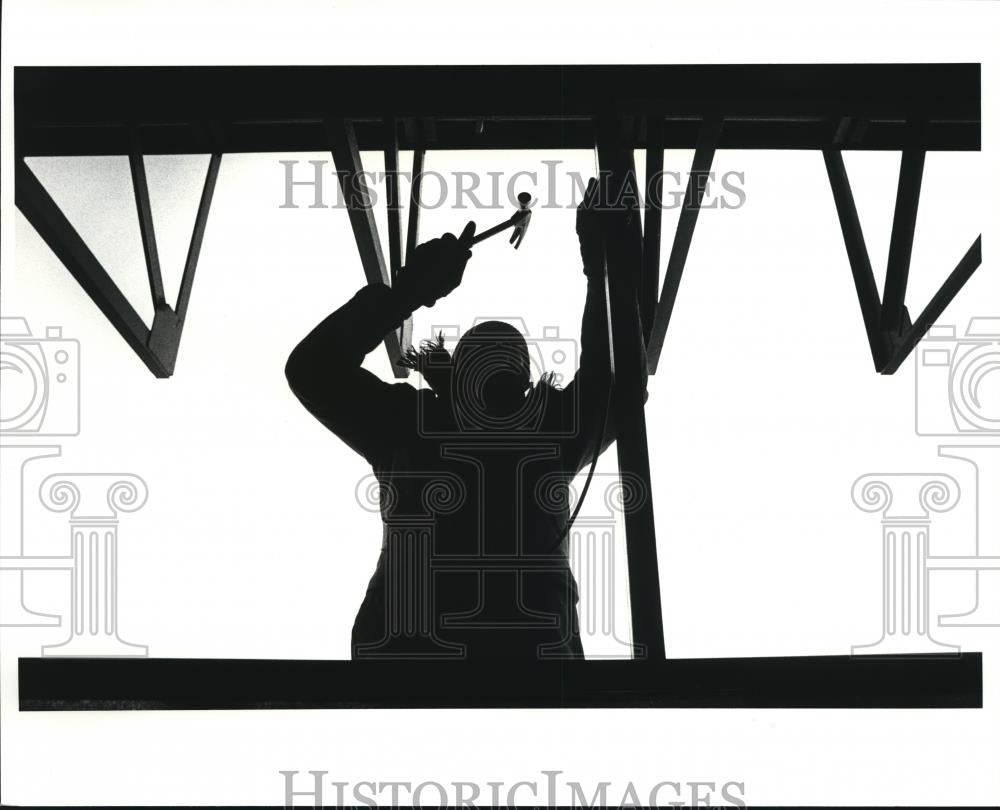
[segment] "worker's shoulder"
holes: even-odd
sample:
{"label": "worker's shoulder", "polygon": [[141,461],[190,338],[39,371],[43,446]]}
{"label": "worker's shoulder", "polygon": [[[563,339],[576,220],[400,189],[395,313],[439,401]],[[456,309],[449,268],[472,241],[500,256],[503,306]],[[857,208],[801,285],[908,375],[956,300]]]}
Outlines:
{"label": "worker's shoulder", "polygon": [[398,381],[388,384],[389,395],[399,407],[412,406],[429,409],[441,407],[441,399],[428,387],[418,387],[407,381]]}
{"label": "worker's shoulder", "polygon": [[546,375],[534,385],[529,397],[534,401],[549,407],[561,405],[565,401],[574,399],[577,394],[577,386],[574,379],[565,387],[552,377]]}
{"label": "worker's shoulder", "polygon": [[407,380],[405,381],[395,381],[388,384],[393,393],[401,397],[407,397],[413,399],[424,398],[428,395],[432,397],[434,396],[433,392],[429,389],[425,387],[419,387]]}

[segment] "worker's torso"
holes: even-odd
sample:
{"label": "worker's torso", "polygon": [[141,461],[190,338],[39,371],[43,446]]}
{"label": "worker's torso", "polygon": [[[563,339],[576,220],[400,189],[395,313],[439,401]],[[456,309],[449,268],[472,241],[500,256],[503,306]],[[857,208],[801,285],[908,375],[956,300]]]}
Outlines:
{"label": "worker's torso", "polygon": [[569,515],[566,485],[575,472],[559,432],[536,422],[534,431],[457,430],[447,415],[433,412],[437,403],[429,399],[417,434],[376,467],[384,529],[383,549],[355,627],[355,656],[366,657],[356,648],[360,641],[375,655],[408,650],[416,655],[534,654],[540,645],[564,652],[575,633],[576,587],[568,566],[564,528]]}

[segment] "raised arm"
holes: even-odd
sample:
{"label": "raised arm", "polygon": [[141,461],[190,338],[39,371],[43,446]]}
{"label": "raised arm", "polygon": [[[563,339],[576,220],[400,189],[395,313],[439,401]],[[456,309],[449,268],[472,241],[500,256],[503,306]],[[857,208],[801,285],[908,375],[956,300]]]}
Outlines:
{"label": "raised arm", "polygon": [[[597,208],[597,183],[591,179],[584,200],[577,210],[577,228],[584,274],[587,280],[587,292],[581,328],[581,348],[579,368],[572,382],[567,388],[567,407],[575,408],[578,425],[577,435],[567,449],[568,459],[577,471],[589,463],[595,452],[603,452],[614,440],[616,435],[614,386],[609,339],[607,295],[605,276],[604,230],[608,217],[615,215]],[[646,377],[644,372],[642,380],[645,400]],[[645,357],[641,366],[645,370]]]}
{"label": "raised arm", "polygon": [[373,465],[389,454],[394,446],[415,430],[416,389],[405,383],[388,384],[361,366],[364,357],[378,346],[386,334],[396,328],[420,306],[430,306],[459,285],[470,253],[467,243],[475,229],[471,222],[459,240],[450,234],[418,246],[410,263],[401,272],[394,289],[378,283],[364,287],[353,298],[322,321],[293,349],[286,364],[285,374],[292,391],[309,412]]}
{"label": "raised arm", "polygon": [[407,383],[389,384],[361,366],[365,356],[379,345],[387,333],[398,327],[411,312],[411,305],[397,292],[382,284],[363,287],[350,300],[319,323],[292,351],[285,366],[285,375],[294,394],[308,411],[349,446],[373,464],[400,438],[400,409],[405,411],[416,392]]}

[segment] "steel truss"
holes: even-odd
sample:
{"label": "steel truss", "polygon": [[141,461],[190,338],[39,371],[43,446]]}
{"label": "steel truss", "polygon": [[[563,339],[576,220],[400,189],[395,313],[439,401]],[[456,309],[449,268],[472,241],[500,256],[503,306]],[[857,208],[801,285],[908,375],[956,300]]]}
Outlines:
{"label": "steel truss", "polygon": [[[609,337],[616,382],[615,412],[620,471],[639,477],[652,493],[642,388],[645,372],[656,373],[717,148],[811,149],[823,152],[876,371],[893,374],[982,261],[978,237],[918,317],[911,321],[905,296],[925,155],[928,150],[979,150],[979,65],[761,65],[753,66],[687,66],[471,68],[15,68],[16,205],[143,362],[159,378],[173,373],[222,153],[235,151],[322,150],[331,152],[367,282],[392,284],[417,242],[422,170],[428,149],[485,149],[595,148],[615,194],[638,189],[633,150],[646,150],[645,224],[635,212],[608,235],[606,250]],[[24,158],[36,155],[121,154],[128,154],[155,317],[147,327],[26,164]],[[143,160],[145,154],[207,152],[211,156],[176,306],[165,301]],[[841,153],[849,149],[902,150],[885,288],[879,296]],[[626,516],[633,636],[637,658],[662,659],[665,655],[652,498]],[[662,228],[661,172],[666,148],[695,148],[685,196],[661,285],[659,262]],[[388,192],[388,263],[369,200],[360,153],[368,148],[384,151]],[[400,149],[413,150],[413,175],[404,243],[398,176]],[[384,338],[395,375],[407,376],[395,362],[411,341],[410,321]]]}

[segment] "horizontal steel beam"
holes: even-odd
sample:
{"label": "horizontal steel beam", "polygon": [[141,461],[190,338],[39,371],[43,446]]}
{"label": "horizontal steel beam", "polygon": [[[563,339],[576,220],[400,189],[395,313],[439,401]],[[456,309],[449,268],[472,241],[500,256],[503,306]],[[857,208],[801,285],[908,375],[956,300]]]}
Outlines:
{"label": "horizontal steel beam", "polygon": [[392,661],[46,657],[18,659],[17,698],[19,711],[234,710],[400,708],[654,708],[983,708],[982,653],[967,652],[954,655],[884,655],[738,658],[696,658],[642,661],[528,661],[500,658],[484,661]]}
{"label": "horizontal steel beam", "polygon": [[[699,120],[713,115],[726,118],[727,131],[718,148],[819,149],[832,143],[843,120],[860,122],[842,148],[873,149],[980,149],[981,65],[971,64],[722,65],[358,67],[286,66],[218,67],[15,67],[14,74],[15,148],[20,155],[128,154],[128,135],[122,132],[124,121],[139,128],[145,154],[225,152],[322,151],[329,147],[323,122],[330,113],[359,122],[356,136],[361,150],[381,150],[385,138],[381,122],[388,117],[425,119],[434,126],[421,127],[420,137],[436,149],[588,148],[594,143],[593,117],[602,114],[664,117],[669,124],[665,148],[692,148],[697,140]],[[906,121],[927,121],[922,143],[914,143]],[[404,150],[420,145],[404,130],[399,145]],[[645,148],[645,135],[636,131],[633,147]]]}
{"label": "horizontal steel beam", "polygon": [[[214,151],[229,153],[305,152],[327,151],[329,143],[322,120],[296,120],[281,122],[222,121],[208,133],[198,122],[166,125],[148,124],[141,127],[144,154],[202,154]],[[399,149],[432,148],[436,150],[500,150],[591,149],[595,135],[589,118],[497,120],[489,118],[481,133],[473,119],[437,119],[433,137],[400,135]],[[834,116],[809,119],[742,120],[726,118],[726,130],[717,146],[722,149],[819,150],[834,144],[838,119]],[[88,156],[128,154],[128,136],[116,125],[34,125],[16,120],[16,150],[23,156],[67,155]],[[927,151],[974,151],[980,149],[980,124],[978,120],[963,122],[936,122],[929,125],[918,146]],[[903,120],[872,121],[862,135],[840,147],[846,150],[898,151],[908,141],[907,126]],[[662,144],[668,149],[688,149],[696,147],[700,118],[664,116],[668,128]],[[382,151],[384,142],[380,123],[362,119],[355,124],[360,151]],[[650,144],[640,131],[632,139],[633,148],[644,149]]]}
{"label": "horizontal steel beam", "polygon": [[[853,64],[560,65],[532,66],[414,66],[16,67],[14,74],[15,112],[27,114],[39,123],[132,121],[136,123],[220,119],[252,121],[292,120],[297,117],[321,119],[331,111],[344,117],[380,120],[390,116],[470,117],[554,117],[662,113],[764,117],[799,116],[845,116],[915,120],[972,120],[980,117],[980,64],[942,63]],[[120,116],[124,109],[135,114],[131,119]]]}

